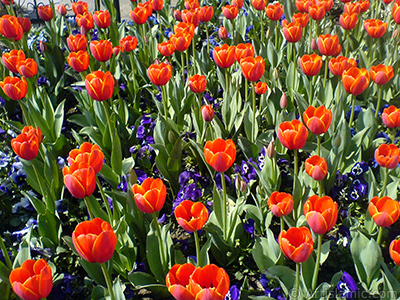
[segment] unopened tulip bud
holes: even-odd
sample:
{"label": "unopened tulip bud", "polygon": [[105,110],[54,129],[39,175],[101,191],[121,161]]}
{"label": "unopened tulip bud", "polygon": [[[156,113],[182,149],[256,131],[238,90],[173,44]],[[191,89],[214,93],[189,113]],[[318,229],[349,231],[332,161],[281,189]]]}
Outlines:
{"label": "unopened tulip bud", "polygon": [[268,40],[271,34],[270,31],[270,28],[268,28],[266,32],[266,37]]}
{"label": "unopened tulip bud", "polygon": [[118,46],[114,46],[112,51],[114,56],[117,56],[118,55],[120,51],[120,47]]}
{"label": "unopened tulip bud", "polygon": [[161,62],[157,59],[155,59],[154,64],[159,65],[160,63]]}
{"label": "unopened tulip bud", "polygon": [[240,191],[242,192],[246,191],[247,187],[247,185],[245,181],[241,180],[240,183]]}
{"label": "unopened tulip bud", "polygon": [[283,110],[284,109],[288,107],[288,101],[285,93],[283,93],[280,99],[280,106]]}
{"label": "unopened tulip bud", "polygon": [[340,134],[338,134],[335,139],[334,144],[336,148],[339,148],[341,144],[341,138]]}
{"label": "unopened tulip bud", "polygon": [[318,50],[318,46],[316,42],[315,38],[312,38],[311,43],[311,49],[314,51]]}
{"label": "unopened tulip bud", "polygon": [[396,29],[393,33],[392,38],[395,39],[397,38],[398,33],[398,29]]}
{"label": "unopened tulip bud", "polygon": [[180,22],[182,21],[181,12],[180,10],[174,10],[174,11],[173,15],[175,19],[179,22]]}
{"label": "unopened tulip bud", "polygon": [[166,65],[170,65],[172,68],[172,66],[168,59],[165,59],[164,62]]}
{"label": "unopened tulip bud", "polygon": [[210,122],[212,121],[214,117],[214,113],[213,109],[211,105],[204,105],[201,107],[201,111],[203,118],[206,122]]}
{"label": "unopened tulip bud", "polygon": [[223,40],[228,38],[228,33],[225,27],[221,26],[219,29],[218,33],[219,37],[219,38]]}
{"label": "unopened tulip bud", "polygon": [[86,31],[85,27],[81,26],[80,30],[81,34],[82,35],[86,36],[87,30]]}
{"label": "unopened tulip bud", "polygon": [[279,77],[279,73],[276,67],[275,69],[274,67],[273,76],[276,81]]}
{"label": "unopened tulip bud", "polygon": [[274,143],[275,142],[271,141],[268,146],[266,152],[266,153],[269,158],[273,158],[275,155],[275,150]]}
{"label": "unopened tulip bud", "polygon": [[65,6],[66,5],[59,5],[57,8],[58,13],[62,16],[65,16],[67,14],[67,10]]}
{"label": "unopened tulip bud", "polygon": [[42,41],[39,42],[39,47],[42,53],[44,53],[47,49],[47,45]]}

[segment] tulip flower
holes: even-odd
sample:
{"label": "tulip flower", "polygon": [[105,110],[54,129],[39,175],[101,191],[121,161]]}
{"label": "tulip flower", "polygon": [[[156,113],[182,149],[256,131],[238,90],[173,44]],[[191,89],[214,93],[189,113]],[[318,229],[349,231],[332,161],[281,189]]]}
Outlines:
{"label": "tulip flower", "polygon": [[367,11],[369,9],[370,5],[370,1],[368,0],[358,0],[359,5],[360,3],[361,9],[361,13],[363,13]]}
{"label": "tulip flower", "polygon": [[389,248],[389,252],[390,256],[394,262],[398,265],[400,265],[400,240],[393,240],[390,245]]}
{"label": "tulip flower", "polygon": [[162,86],[167,84],[171,77],[172,73],[172,68],[169,64],[163,63],[159,64],[152,64],[147,70],[147,72],[148,76],[153,84],[158,86]]}
{"label": "tulip flower", "polygon": [[147,8],[143,7],[144,8],[137,7],[132,11],[130,11],[130,17],[135,24],[140,25],[146,23],[146,22],[148,18],[148,13]]}
{"label": "tulip flower", "polygon": [[338,215],[338,206],[336,202],[334,202],[332,198],[328,196],[320,197],[314,195],[309,198],[305,203],[303,209],[304,214],[311,229],[315,234],[324,234],[332,229],[336,223]]}
{"label": "tulip flower", "polygon": [[23,60],[19,60],[17,64],[18,72],[23,76],[27,78],[30,78],[34,76],[38,73],[38,66],[35,60],[34,60],[30,58]]}
{"label": "tulip flower", "polygon": [[68,163],[71,165],[78,162],[86,162],[92,167],[96,174],[101,171],[102,167],[103,167],[104,155],[100,149],[98,145],[94,145],[85,141],[78,149],[74,149],[69,152]]}
{"label": "tulip flower", "polygon": [[53,20],[53,10],[51,6],[49,5],[41,5],[37,7],[39,17],[44,21],[50,21],[52,18]]}
{"label": "tulip flower", "polygon": [[68,55],[67,60],[68,64],[77,72],[82,72],[87,70],[89,66],[89,55],[87,51],[79,50],[81,51],[76,52],[72,52]]}
{"label": "tulip flower", "polygon": [[398,219],[400,215],[400,206],[399,202],[387,196],[380,198],[378,196],[374,196],[370,201],[368,208],[369,213],[377,225],[381,227],[386,227],[390,226],[395,223]]}
{"label": "tulip flower", "polygon": [[196,74],[196,75],[190,77],[188,81],[189,86],[191,91],[195,93],[202,93],[205,91],[207,83],[207,81],[204,75],[200,75]]}
{"label": "tulip flower", "polygon": [[72,2],[72,9],[75,15],[79,15],[79,14],[83,15],[84,13],[88,12],[88,3],[83,1],[78,1],[76,2]]}
{"label": "tulip flower", "polygon": [[161,11],[163,8],[164,0],[153,0],[151,1],[152,5],[152,9],[155,11]]}
{"label": "tulip flower", "polygon": [[383,110],[382,115],[382,120],[385,125],[389,128],[395,128],[400,127],[400,109],[395,107],[396,106],[391,105]]}
{"label": "tulip flower", "polygon": [[258,81],[259,81],[262,76],[263,76],[265,69],[265,63],[264,59],[260,56],[258,56],[254,58],[249,56],[240,60],[240,64],[242,71],[242,72],[246,79],[253,82]]}
{"label": "tulip flower", "polygon": [[279,21],[281,18],[283,14],[283,6],[279,3],[269,4],[265,9],[265,11],[268,17],[271,21]]}
{"label": "tulip flower", "polygon": [[225,140],[218,138],[213,141],[207,141],[204,148],[204,152],[206,161],[215,171],[220,172],[225,172],[232,166],[235,161],[236,157],[236,147],[234,143],[231,139]]}
{"label": "tulip flower", "polygon": [[255,52],[254,47],[252,44],[248,43],[244,44],[245,43],[239,43],[235,48],[235,57],[236,61],[240,63],[241,58],[242,59],[250,56],[253,57]]}
{"label": "tulip flower", "polygon": [[270,196],[268,200],[268,206],[269,208],[276,217],[280,217],[285,216],[291,213],[293,209],[293,199],[292,195],[287,193],[275,191]]}
{"label": "tulip flower", "polygon": [[95,11],[93,16],[95,24],[100,28],[107,28],[110,26],[111,22],[111,16],[108,10],[104,10],[106,11]]}
{"label": "tulip flower", "polygon": [[181,15],[181,11],[177,9],[175,10],[174,11],[173,15],[176,21],[181,22],[182,20]]}
{"label": "tulip flower", "polygon": [[243,7],[244,3],[244,0],[232,0],[232,5],[237,6],[239,9]]}
{"label": "tulip flower", "polygon": [[358,14],[356,13],[344,13],[340,16],[339,21],[339,22],[341,26],[344,30],[350,30],[354,29],[357,23],[358,19]]}
{"label": "tulip flower", "polygon": [[277,133],[278,137],[283,146],[291,150],[296,150],[300,149],[305,146],[308,136],[308,131],[306,127],[299,120],[295,119],[290,122],[288,121],[284,122],[280,124]]}
{"label": "tulip flower", "polygon": [[373,81],[377,84],[379,85],[383,85],[393,78],[394,74],[392,66],[385,66],[381,64],[380,64],[376,66],[372,66],[370,70],[370,76]]}
{"label": "tulip flower", "polygon": [[259,95],[265,94],[268,88],[267,83],[265,82],[257,82],[259,83],[255,84],[254,89],[255,89],[255,93]]}
{"label": "tulip flower", "polygon": [[342,76],[343,72],[348,70],[353,67],[357,67],[357,63],[354,59],[350,59],[346,57],[342,56],[338,56],[337,58],[331,58],[329,62],[329,68],[331,72],[334,76]]}
{"label": "tulip flower", "polygon": [[0,19],[0,34],[7,38],[11,40],[17,41],[22,39],[23,34],[23,30],[21,25],[19,23],[17,17],[7,15],[3,15]]}
{"label": "tulip flower", "polygon": [[109,71],[105,73],[101,71],[94,71],[86,76],[85,82],[85,86],[90,97],[94,100],[98,101],[102,101],[110,99],[113,94],[114,90],[114,79],[112,75]]}
{"label": "tulip flower", "polygon": [[302,12],[295,14],[292,17],[292,22],[294,23],[299,22],[304,29],[307,25],[309,21],[309,17],[308,13],[300,13]]}
{"label": "tulip flower", "polygon": [[288,23],[288,22],[284,20],[282,23],[283,27],[283,34],[286,40],[291,43],[295,43],[299,41],[301,38],[303,29],[302,25],[298,22],[294,22]]}
{"label": "tulip flower", "polygon": [[238,14],[239,10],[237,6],[231,5],[227,5],[223,7],[222,10],[223,15],[229,20],[232,20],[236,18]]}
{"label": "tulip flower", "polygon": [[86,31],[88,31],[93,28],[94,24],[93,20],[93,16],[91,13],[85,12],[84,14],[80,14],[76,15],[75,19],[77,24],[79,27],[83,27]]}
{"label": "tulip flower", "polygon": [[392,15],[394,20],[396,24],[400,24],[400,1],[396,1],[393,5],[392,10]]}
{"label": "tulip flower", "polygon": [[209,122],[211,122],[214,117],[214,111],[211,105],[203,105],[201,108],[202,118],[203,116],[204,121]]}
{"label": "tulip flower", "polygon": [[141,9],[144,9],[147,14],[147,17],[150,17],[152,15],[153,11],[153,10],[152,6],[151,1],[145,1],[147,2],[139,3],[138,3],[137,7]]}
{"label": "tulip flower", "polygon": [[171,56],[175,51],[175,47],[171,40],[167,40],[169,41],[163,42],[157,45],[157,48],[161,55],[165,56],[166,57]]}
{"label": "tulip flower", "polygon": [[144,213],[152,213],[157,212],[161,210],[165,202],[167,191],[166,187],[161,179],[146,178],[141,185],[136,184],[132,187],[132,191],[134,195],[135,202],[139,209]]}
{"label": "tulip flower", "polygon": [[85,35],[78,34],[76,35],[69,35],[69,37],[67,39],[67,43],[69,50],[73,52],[77,52],[81,50],[86,50],[87,46],[87,39]]}
{"label": "tulip flower", "polygon": [[197,268],[192,274],[189,280],[190,289],[192,293],[196,295],[196,299],[207,299],[224,300],[226,295],[229,291],[230,283],[229,276],[223,268],[220,268],[213,264],[212,264]]}
{"label": "tulip flower", "polygon": [[317,155],[314,155],[306,159],[305,164],[305,170],[308,175],[314,179],[314,180],[319,181],[323,180],[326,176],[328,171],[328,167],[327,163],[325,159]]}
{"label": "tulip flower", "polygon": [[310,55],[303,55],[300,60],[300,65],[302,70],[305,75],[310,76],[314,76],[318,74],[322,66],[322,57],[314,53]]}
{"label": "tulip flower", "polygon": [[191,43],[193,37],[194,36],[189,33],[185,32],[178,32],[174,35],[171,35],[170,39],[174,46],[176,51],[182,52],[186,50],[187,50]]}
{"label": "tulip flower", "polygon": [[218,31],[218,35],[221,40],[224,40],[228,38],[228,36],[229,36],[227,31],[225,27],[221,26]]}
{"label": "tulip flower", "polygon": [[134,50],[137,46],[137,38],[133,36],[126,36],[120,40],[120,51],[123,52],[129,52]]}
{"label": "tulip flower", "polygon": [[35,129],[34,127],[30,126],[25,126],[17,137],[12,139],[11,146],[14,152],[21,158],[27,160],[33,160],[37,156],[39,151],[39,147],[43,139],[43,136],[40,128]]}
{"label": "tulip flower", "polygon": [[376,149],[374,154],[375,160],[379,165],[388,169],[392,169],[396,167],[398,164],[400,160],[400,150],[396,145],[392,144],[382,144]]}
{"label": "tulip flower", "polygon": [[347,93],[354,95],[358,95],[362,93],[368,86],[370,82],[370,79],[368,71],[364,68],[360,69],[356,67],[352,67],[342,73],[342,79],[343,85]]}
{"label": "tulip flower", "polygon": [[379,38],[383,36],[387,29],[388,24],[378,19],[368,19],[364,21],[364,27],[368,34],[370,36],[373,38]]}
{"label": "tulip flower", "polygon": [[325,12],[329,12],[332,8],[334,3],[333,0],[321,0],[320,3],[323,3],[325,6]]}
{"label": "tulip flower", "polygon": [[117,241],[117,237],[113,229],[109,223],[99,218],[95,218],[89,221],[85,221],[78,224],[72,234],[72,240],[76,250],[82,258],[91,263],[95,263],[96,262],[101,264],[110,260],[113,256]]}
{"label": "tulip flower", "polygon": [[340,44],[339,43],[339,37],[336,35],[324,34],[326,35],[320,35],[317,42],[319,51],[322,55],[329,56],[337,56],[340,52],[342,48]]}
{"label": "tulip flower", "polygon": [[230,46],[226,44],[221,45],[223,46],[218,46],[213,49],[213,58],[216,64],[221,68],[228,68],[234,64],[235,60],[235,50],[236,50],[235,46]]}
{"label": "tulip flower", "polygon": [[310,0],[296,0],[295,2],[297,10],[300,12],[304,13],[308,13],[309,7],[314,3]]}
{"label": "tulip flower", "polygon": [[184,2],[185,7],[187,10],[199,8],[200,5],[198,0],[185,0],[185,4]]}
{"label": "tulip flower", "polygon": [[204,6],[200,8],[199,13],[200,21],[204,23],[208,22],[212,19],[214,11],[213,8],[213,6]]}
{"label": "tulip flower", "polygon": [[31,22],[29,18],[27,17],[17,17],[18,21],[18,23],[22,26],[23,32],[24,33],[30,31],[31,26]]}
{"label": "tulip flower", "polygon": [[82,161],[72,164],[63,168],[64,183],[71,195],[76,198],[81,199],[91,195],[94,191],[96,186],[96,174],[93,168],[86,162]]}
{"label": "tulip flower", "polygon": [[332,113],[330,109],[327,110],[324,105],[321,106],[317,108],[316,108],[312,106],[309,106],[303,114],[303,121],[304,123],[313,134],[318,135],[325,133],[328,129],[331,123],[332,117]]}
{"label": "tulip flower", "polygon": [[24,77],[21,79],[17,77],[7,77],[2,81],[0,82],[0,86],[3,90],[3,91],[10,99],[15,100],[19,100],[25,97],[27,93],[28,86],[26,81]]}
{"label": "tulip flower", "polygon": [[325,15],[325,7],[324,3],[321,3],[317,4],[313,4],[309,6],[308,12],[311,18],[318,21],[322,19]]}
{"label": "tulip flower", "polygon": [[5,67],[9,70],[14,73],[18,73],[18,71],[17,66],[19,61],[24,60],[26,58],[24,53],[23,50],[17,50],[13,49],[8,53],[4,53],[2,56],[2,62]]}
{"label": "tulip flower", "polygon": [[266,0],[251,0],[251,2],[255,10],[261,11],[265,9],[267,2]]}
{"label": "tulip flower", "polygon": [[183,22],[193,24],[196,28],[199,24],[200,20],[199,11],[196,9],[192,9],[188,10],[183,10],[181,14]]}
{"label": "tulip flower", "polygon": [[344,5],[344,13],[354,13],[359,14],[361,11],[361,6],[358,2],[354,2],[354,3],[349,2]]}
{"label": "tulip flower", "polygon": [[174,298],[179,300],[188,299],[195,299],[195,296],[191,290],[189,286],[189,280],[191,276],[196,269],[196,267],[190,263],[182,264],[176,264],[171,268],[166,277],[166,285],[169,291]]}
{"label": "tulip flower", "polygon": [[59,15],[64,16],[67,14],[67,10],[65,5],[58,5],[57,10],[57,11]]}
{"label": "tulip flower", "polygon": [[179,22],[178,24],[174,26],[174,31],[176,34],[180,32],[186,33],[189,34],[193,39],[195,28],[196,27],[192,24],[191,23]]}
{"label": "tulip flower", "polygon": [[309,229],[305,227],[299,227],[301,228],[294,227],[290,227],[287,231],[283,230],[279,235],[278,239],[279,245],[282,251],[286,257],[292,260],[297,263],[305,262],[313,251],[313,242],[311,233]]}
{"label": "tulip flower", "polygon": [[111,42],[107,40],[102,40],[96,41],[98,40],[94,40],[90,42],[90,46],[89,46],[91,53],[96,60],[101,62],[105,62],[109,60],[111,58],[113,46]]}
{"label": "tulip flower", "polygon": [[184,200],[175,208],[174,212],[176,219],[178,223],[182,228],[188,232],[193,232],[199,230],[201,230],[208,219],[209,215],[208,211],[204,204],[200,202],[195,203],[189,200]]}
{"label": "tulip flower", "polygon": [[1,0],[1,2],[5,5],[10,5],[14,4],[14,0]]}
{"label": "tulip flower", "polygon": [[48,296],[52,290],[53,284],[52,271],[50,267],[44,259],[40,259],[36,261],[31,259],[29,259],[24,261],[20,267],[12,270],[9,276],[9,280],[13,290],[21,299],[26,300],[39,300]]}

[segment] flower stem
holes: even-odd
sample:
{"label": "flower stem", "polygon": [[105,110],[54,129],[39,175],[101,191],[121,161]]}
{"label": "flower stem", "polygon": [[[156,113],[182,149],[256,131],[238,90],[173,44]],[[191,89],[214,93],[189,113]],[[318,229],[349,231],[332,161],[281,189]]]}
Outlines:
{"label": "flower stem", "polygon": [[394,144],[397,144],[395,143],[396,133],[396,128],[392,128],[391,133],[391,137],[393,145]]}
{"label": "flower stem", "polygon": [[248,81],[245,77],[244,81],[245,79],[245,101],[247,104],[248,96]]}
{"label": "flower stem", "polygon": [[348,59],[349,51],[349,39],[350,41],[349,35],[349,31],[347,30],[345,31],[346,47],[345,55]]}
{"label": "flower stem", "polygon": [[200,245],[198,232],[197,230],[195,231],[194,232],[195,243],[196,249],[197,265],[198,267],[202,267],[203,265],[201,260],[200,251]]}
{"label": "flower stem", "polygon": [[299,289],[300,285],[300,263],[296,263],[296,279],[295,283],[294,298],[295,300],[300,299],[300,293]]}
{"label": "flower stem", "polygon": [[12,268],[12,264],[8,254],[8,252],[5,245],[2,237],[0,237],[0,248],[3,253],[4,258],[7,266],[11,271]]}
{"label": "flower stem", "polygon": [[87,208],[90,219],[93,219],[94,217],[94,215],[92,211],[91,210],[89,203],[89,199],[86,195],[84,198],[84,201]]}
{"label": "flower stem", "polygon": [[263,16],[263,11],[260,11],[260,17],[261,33],[261,43],[264,43],[264,38],[265,34],[264,31]]}
{"label": "flower stem", "polygon": [[351,129],[354,118],[355,103],[356,97],[355,95],[352,95],[352,105],[350,118],[349,123],[349,128]]}
{"label": "flower stem", "polygon": [[[107,196],[106,196],[102,186],[98,177],[97,175],[96,178],[96,182],[102,198],[106,207],[107,212],[109,219],[110,224],[113,225],[113,215],[109,206],[108,199],[107,201]],[[113,206],[113,209],[115,209],[117,208]]]}
{"label": "flower stem", "polygon": [[320,181],[318,181],[319,195],[319,197],[323,197],[324,195],[324,189],[322,184],[322,180]]}
{"label": "flower stem", "polygon": [[164,110],[164,114],[165,120],[168,120],[168,116],[167,101],[166,86],[164,85],[165,86],[161,86],[162,99]]}
{"label": "flower stem", "polygon": [[313,101],[313,77],[315,76],[311,77],[310,81],[310,85],[309,100],[309,106],[311,106]]}
{"label": "flower stem", "polygon": [[322,239],[323,235],[322,234],[318,234],[317,247],[317,256],[316,258],[314,271],[312,281],[312,290],[313,292],[316,288],[318,279],[318,275],[320,266],[321,253]]}
{"label": "flower stem", "polygon": [[110,296],[112,300],[115,300],[115,296],[114,293],[111,279],[107,269],[106,263],[101,263],[101,268],[106,281],[107,286]]}
{"label": "flower stem", "polygon": [[386,167],[384,170],[384,179],[381,192],[380,195],[380,197],[383,197],[385,193],[385,191],[388,181],[388,170]]}
{"label": "flower stem", "polygon": [[253,111],[252,122],[252,135],[251,140],[254,144],[256,140],[256,100],[255,89],[253,85],[252,92],[253,103],[252,106]]}
{"label": "flower stem", "polygon": [[205,25],[206,30],[207,46],[207,56],[211,55],[210,54],[209,38],[209,36],[208,27],[206,23]]}
{"label": "flower stem", "polygon": [[181,64],[182,80],[183,84],[185,81],[185,76],[184,72],[185,68],[184,55],[181,51]]}
{"label": "flower stem", "polygon": [[280,219],[280,231],[282,232],[285,228],[284,220],[282,216]]}
{"label": "flower stem", "polygon": [[[297,188],[296,189],[296,185],[298,174],[298,152],[295,148],[294,153],[294,170],[293,187],[293,194],[295,193]],[[293,215],[295,220],[297,220],[298,216],[297,215],[297,209],[293,209]],[[298,199],[294,199],[296,204],[299,199]],[[300,205],[300,203],[297,204]]]}
{"label": "flower stem", "polygon": [[323,86],[325,90],[326,84],[326,83],[328,75],[328,68],[329,60],[328,62],[329,57],[327,56],[326,55],[325,66],[324,81]]}
{"label": "flower stem", "polygon": [[226,83],[225,87],[226,93],[225,97],[228,98],[229,88],[229,79],[228,72],[228,68],[226,68],[225,73],[225,82],[226,80],[225,85]]}
{"label": "flower stem", "polygon": [[39,185],[40,191],[41,192],[44,199],[46,199],[44,191],[41,180],[39,176],[39,174],[34,161],[32,161],[32,166],[37,179]]}
{"label": "flower stem", "polygon": [[320,156],[321,152],[321,136],[319,135],[317,135],[317,155]]}
{"label": "flower stem", "polygon": [[29,122],[28,115],[25,108],[24,104],[20,101],[23,101],[22,100],[18,101],[20,105],[23,116],[24,120],[25,118],[25,122],[28,126]]}
{"label": "flower stem", "polygon": [[[163,267],[166,262],[166,258],[164,248],[164,244],[162,238],[161,230],[160,225],[158,221],[156,213],[155,212],[151,215],[153,216],[153,220],[155,224],[157,232],[157,234],[159,241],[160,247],[161,249],[161,263]],[[160,249],[155,249],[158,251],[160,250]]]}
{"label": "flower stem", "polygon": [[379,231],[377,239],[377,244],[379,245],[381,241],[383,233],[384,227],[380,226],[379,229]]}
{"label": "flower stem", "polygon": [[223,191],[223,211],[222,209],[223,217],[223,231],[225,240],[227,240],[227,218],[228,220],[227,211],[227,196],[226,187],[225,176],[224,172],[221,172],[221,179]]}
{"label": "flower stem", "polygon": [[377,118],[379,110],[381,105],[382,95],[382,86],[379,86],[378,89],[378,97],[376,109],[375,116],[375,118]]}
{"label": "flower stem", "polygon": [[187,74],[187,78],[189,78],[189,55],[188,51],[189,53],[189,48],[185,50],[186,54],[186,66]]}

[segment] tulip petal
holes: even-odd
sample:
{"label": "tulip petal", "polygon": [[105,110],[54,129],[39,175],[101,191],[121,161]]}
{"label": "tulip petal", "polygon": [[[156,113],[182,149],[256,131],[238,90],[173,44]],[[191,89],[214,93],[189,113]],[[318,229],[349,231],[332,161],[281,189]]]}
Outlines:
{"label": "tulip petal", "polygon": [[111,231],[104,231],[98,236],[93,245],[92,252],[92,254],[97,263],[102,263],[106,262],[110,260],[114,252],[117,241],[117,238],[114,232],[110,230]]}

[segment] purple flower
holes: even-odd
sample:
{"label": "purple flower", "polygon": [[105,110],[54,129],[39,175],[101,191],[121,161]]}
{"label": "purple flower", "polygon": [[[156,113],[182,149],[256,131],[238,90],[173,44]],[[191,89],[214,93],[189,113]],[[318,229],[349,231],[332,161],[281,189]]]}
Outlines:
{"label": "purple flower", "polygon": [[137,176],[137,180],[139,184],[142,184],[144,180],[148,177],[146,173],[142,170],[135,170],[136,176]]}
{"label": "purple flower", "polygon": [[253,239],[254,236],[255,228],[254,224],[255,226],[255,220],[251,218],[249,218],[249,220],[248,218],[244,224],[244,230],[249,233],[250,233],[250,234]]}
{"label": "purple flower", "polygon": [[230,289],[229,288],[229,293],[226,295],[225,300],[239,300],[240,296],[240,289],[236,286],[238,285],[232,285]]}
{"label": "purple flower", "polygon": [[117,189],[119,189],[125,192],[129,189],[128,188],[127,175],[123,175],[122,178],[122,180],[117,187]]}
{"label": "purple flower", "polygon": [[343,270],[343,274],[340,280],[337,285],[337,288],[346,299],[352,299],[356,297],[356,293],[358,290],[357,284],[356,283],[350,274]]}
{"label": "purple flower", "polygon": [[185,186],[187,182],[191,179],[194,172],[190,171],[184,171],[179,175],[178,180],[178,181],[181,187]]}
{"label": "purple flower", "polygon": [[136,135],[138,139],[143,139],[145,135],[145,127],[143,125],[139,125],[137,130],[137,134]]}
{"label": "purple flower", "polygon": [[368,172],[368,164],[366,162],[360,161],[362,162],[357,162],[352,168],[350,172],[351,175],[355,177],[357,177],[362,176],[367,170]]}
{"label": "purple flower", "polygon": [[[221,173],[217,173],[215,179],[215,181],[217,188],[222,189]],[[228,188],[231,184],[231,180],[230,177],[225,174],[224,173],[225,183],[226,181],[226,185]]]}
{"label": "purple flower", "polygon": [[142,125],[149,124],[153,121],[150,115],[151,114],[144,114],[141,119],[141,122],[140,122]]}

